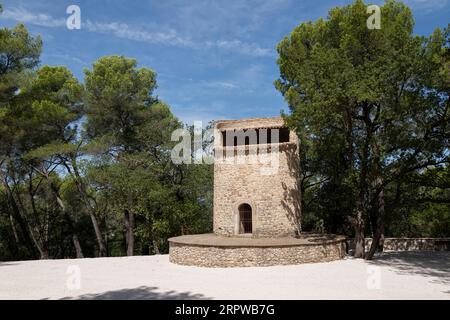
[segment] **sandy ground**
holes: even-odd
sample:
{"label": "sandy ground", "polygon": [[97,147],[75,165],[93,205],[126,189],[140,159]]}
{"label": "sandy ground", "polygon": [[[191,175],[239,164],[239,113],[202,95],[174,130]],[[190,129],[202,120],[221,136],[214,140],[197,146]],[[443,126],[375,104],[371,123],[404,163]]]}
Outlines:
{"label": "sandy ground", "polygon": [[169,263],[167,255],[131,257],[13,262],[0,262],[0,299],[272,299],[450,299],[450,252],[419,252],[397,253],[385,253],[372,262],[349,258],[340,261],[290,266],[235,268],[207,268],[180,266]]}

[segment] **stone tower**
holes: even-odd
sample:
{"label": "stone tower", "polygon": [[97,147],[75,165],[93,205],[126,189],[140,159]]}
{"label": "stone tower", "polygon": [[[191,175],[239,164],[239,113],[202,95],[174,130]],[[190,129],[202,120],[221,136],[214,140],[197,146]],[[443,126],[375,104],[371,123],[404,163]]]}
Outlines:
{"label": "stone tower", "polygon": [[214,128],[214,148],[215,152],[214,173],[214,233],[218,235],[235,236],[276,237],[297,236],[300,230],[298,179],[298,165],[299,161],[297,136],[285,126],[282,118],[263,118],[216,121]]}

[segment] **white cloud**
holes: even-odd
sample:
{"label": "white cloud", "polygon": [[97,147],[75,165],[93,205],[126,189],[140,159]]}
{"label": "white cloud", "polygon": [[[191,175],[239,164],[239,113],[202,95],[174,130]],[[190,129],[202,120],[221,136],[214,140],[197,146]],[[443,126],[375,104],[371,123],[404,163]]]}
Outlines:
{"label": "white cloud", "polygon": [[235,89],[239,87],[234,83],[225,81],[212,81],[210,82],[205,82],[204,85],[205,87],[223,89]]}
{"label": "white cloud", "polygon": [[228,109],[224,103],[219,101],[211,101],[211,103],[207,105],[197,105],[183,104],[182,106],[177,104],[170,104],[173,110],[183,122],[192,125],[196,121],[201,121],[203,126],[207,125],[210,121],[227,118],[227,111]]}
{"label": "white cloud", "polygon": [[[176,30],[170,28],[165,30],[151,31],[137,28],[121,22],[98,22],[87,20],[81,23],[81,28],[94,33],[110,34],[116,37],[136,41],[173,46],[184,47],[199,50],[207,48],[212,49],[216,49],[239,53],[245,55],[257,57],[265,57],[274,55],[274,50],[262,47],[255,43],[249,43],[236,39],[226,40],[202,41],[200,40],[194,41],[188,37],[180,35]],[[63,18],[55,18],[48,14],[34,13],[21,8],[11,8],[3,13],[3,18],[34,25],[48,27],[66,27],[66,20]]]}
{"label": "white cloud", "polygon": [[63,53],[44,53],[47,57],[54,58],[67,61],[71,61],[83,66],[88,66],[89,64],[89,62],[83,60],[76,57],[75,56]]}
{"label": "white cloud", "polygon": [[102,33],[110,33],[117,37],[135,41],[162,44],[174,46],[186,47],[200,50],[204,48],[213,48],[240,53],[246,55],[260,57],[273,56],[276,51],[261,47],[255,43],[249,43],[234,39],[235,40],[198,41],[194,41],[189,38],[181,36],[173,29],[169,29],[162,32],[152,32],[145,30],[134,28],[124,23],[115,22],[105,23],[94,22],[87,20],[84,25],[88,31]]}
{"label": "white cloud", "polygon": [[180,37],[175,30],[171,29],[164,32],[150,32],[133,28],[127,24],[118,22],[103,23],[93,22],[88,20],[81,26],[86,27],[87,31],[102,33],[110,33],[117,37],[136,41],[153,43],[168,44],[172,45],[192,47],[194,45],[190,40]]}
{"label": "white cloud", "polygon": [[239,0],[218,1],[204,0],[187,1],[171,0],[165,0],[155,6],[163,8],[163,12],[169,12],[174,21],[183,27],[183,30],[194,37],[199,34],[206,35],[210,37],[218,32],[224,32],[235,37],[244,36],[251,36],[254,32],[263,29],[266,25],[271,25],[279,13],[293,3],[298,7],[298,1],[288,0],[249,0],[245,1]]}
{"label": "white cloud", "polygon": [[27,23],[40,26],[49,27],[61,27],[66,25],[66,20],[63,18],[55,18],[49,15],[41,13],[32,13],[24,9],[20,8],[13,8],[3,11],[2,18],[18,21],[23,23]]}
{"label": "white cloud", "polygon": [[233,40],[229,41],[225,40],[219,40],[214,43],[219,49],[223,49],[232,51],[236,51],[243,54],[254,56],[275,56],[275,50],[265,48],[261,48],[258,44],[253,43],[249,43],[243,42],[239,40]]}

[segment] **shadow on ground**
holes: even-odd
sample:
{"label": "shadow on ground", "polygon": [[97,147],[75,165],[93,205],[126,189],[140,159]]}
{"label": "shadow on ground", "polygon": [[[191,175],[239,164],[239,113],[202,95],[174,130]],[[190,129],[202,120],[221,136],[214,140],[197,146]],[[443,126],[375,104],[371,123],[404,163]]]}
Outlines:
{"label": "shadow on ground", "polygon": [[3,266],[8,266],[19,265],[19,263],[15,262],[0,262],[0,267]]}
{"label": "shadow on ground", "polygon": [[66,297],[60,300],[210,300],[213,298],[206,297],[202,294],[194,294],[190,292],[177,292],[175,291],[157,292],[158,287],[152,287],[143,286],[135,288],[117,290],[113,291],[109,291],[101,293],[89,294],[82,295],[75,297]]}
{"label": "shadow on ground", "polygon": [[333,234],[309,234],[302,236],[309,241],[307,242],[321,242],[325,241],[338,239],[338,236]]}
{"label": "shadow on ground", "polygon": [[395,271],[400,274],[406,275],[409,274],[416,274],[435,278],[431,282],[450,285],[450,251],[412,251],[408,252],[384,252],[381,254],[376,256],[369,262],[374,265],[391,267]]}

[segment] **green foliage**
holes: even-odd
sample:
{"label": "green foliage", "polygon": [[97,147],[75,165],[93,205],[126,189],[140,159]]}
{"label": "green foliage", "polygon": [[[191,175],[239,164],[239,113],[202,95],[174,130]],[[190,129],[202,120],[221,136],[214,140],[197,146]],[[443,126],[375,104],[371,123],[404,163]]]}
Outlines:
{"label": "green foliage", "polygon": [[[165,253],[168,249],[167,238],[183,234],[210,232],[212,227],[213,171],[211,165],[175,165],[169,157],[176,142],[171,141],[171,133],[178,128],[194,129],[182,124],[172,113],[169,106],[155,97],[156,73],[149,68],[139,68],[136,60],[121,56],[104,57],[95,62],[91,70],[85,70],[84,87],[65,66],[38,66],[42,44],[41,39],[30,35],[22,24],[10,29],[0,28],[0,260],[43,258],[63,258],[79,256],[76,239],[85,257],[103,256],[102,245],[108,255]],[[349,219],[362,213],[367,233],[374,233],[379,213],[378,196],[383,195],[386,214],[385,236],[450,236],[450,179],[448,163],[449,129],[448,101],[450,80],[449,28],[435,31],[429,38],[412,35],[414,21],[409,8],[399,2],[387,1],[382,7],[382,27],[379,31],[366,29],[366,5],[359,0],[348,6],[332,9],[327,18],[301,24],[278,45],[280,77],[274,84],[284,96],[292,112],[285,117],[289,125],[297,131],[300,139],[300,153],[303,229],[352,235]]]}
{"label": "green foliage", "polygon": [[137,63],[136,60],[127,58],[122,56],[101,57],[93,66],[93,71],[85,70],[86,102],[86,111],[88,118],[86,125],[86,130],[90,137],[97,137],[107,134],[114,137],[117,145],[131,147],[135,138],[135,128],[139,126],[145,121],[148,108],[153,103],[155,99],[151,94],[156,87],[156,75],[152,70],[145,68],[136,68]]}
{"label": "green foliage", "polygon": [[412,230],[413,234],[426,237],[448,237],[450,228],[450,206],[447,204],[435,204],[427,203],[418,209],[414,210],[412,214],[411,219]]}
{"label": "green foliage", "polygon": [[12,29],[2,28],[0,30],[0,106],[10,100],[23,81],[25,71],[30,70],[38,65],[42,44],[40,37],[31,37],[23,24],[20,24]]}
{"label": "green foliage", "polygon": [[204,217],[210,215],[212,210],[203,204],[207,190],[199,190],[198,185],[204,183],[211,189],[212,176],[203,174],[208,168],[194,168],[194,166],[176,166],[171,162],[170,152],[174,144],[170,138],[173,131],[181,127],[181,123],[173,116],[169,107],[152,95],[156,85],[156,75],[152,70],[144,68],[136,68],[136,61],[124,57],[112,56],[99,59],[93,66],[92,71],[86,69],[86,109],[87,119],[85,128],[89,142],[85,149],[94,151],[95,158],[88,170],[88,178],[91,184],[100,191],[101,198],[107,201],[108,210],[117,220],[124,216],[132,215],[136,220],[136,251],[142,253],[167,251],[167,237],[205,229]]}
{"label": "green foliage", "polygon": [[[309,217],[322,217],[328,230],[343,230],[353,218],[364,219],[367,233],[374,232],[378,206],[377,198],[383,190],[389,191],[391,185],[402,184],[405,176],[412,172],[449,162],[448,149],[450,142],[448,103],[449,91],[448,72],[448,28],[443,31],[438,29],[428,38],[413,35],[414,20],[409,8],[400,2],[388,1],[381,7],[382,29],[368,29],[365,23],[368,17],[364,1],[358,0],[351,5],[331,9],[327,18],[301,24],[278,44],[280,77],[275,83],[276,88],[282,93],[292,112],[287,121],[298,133],[304,155],[301,162],[304,215],[307,225],[313,227],[315,221],[308,221]],[[396,194],[384,193],[389,207],[393,211]],[[350,220],[338,218],[343,215],[348,216]]]}
{"label": "green foliage", "polygon": [[[448,237],[450,234],[450,171],[448,166],[446,167],[438,167],[424,171],[419,174],[414,174],[410,176],[405,184],[407,189],[405,191],[404,202],[401,207],[401,212],[405,220],[404,225],[409,227],[405,230],[401,225],[399,231],[410,236],[441,237]],[[392,228],[391,232],[398,232]]]}

